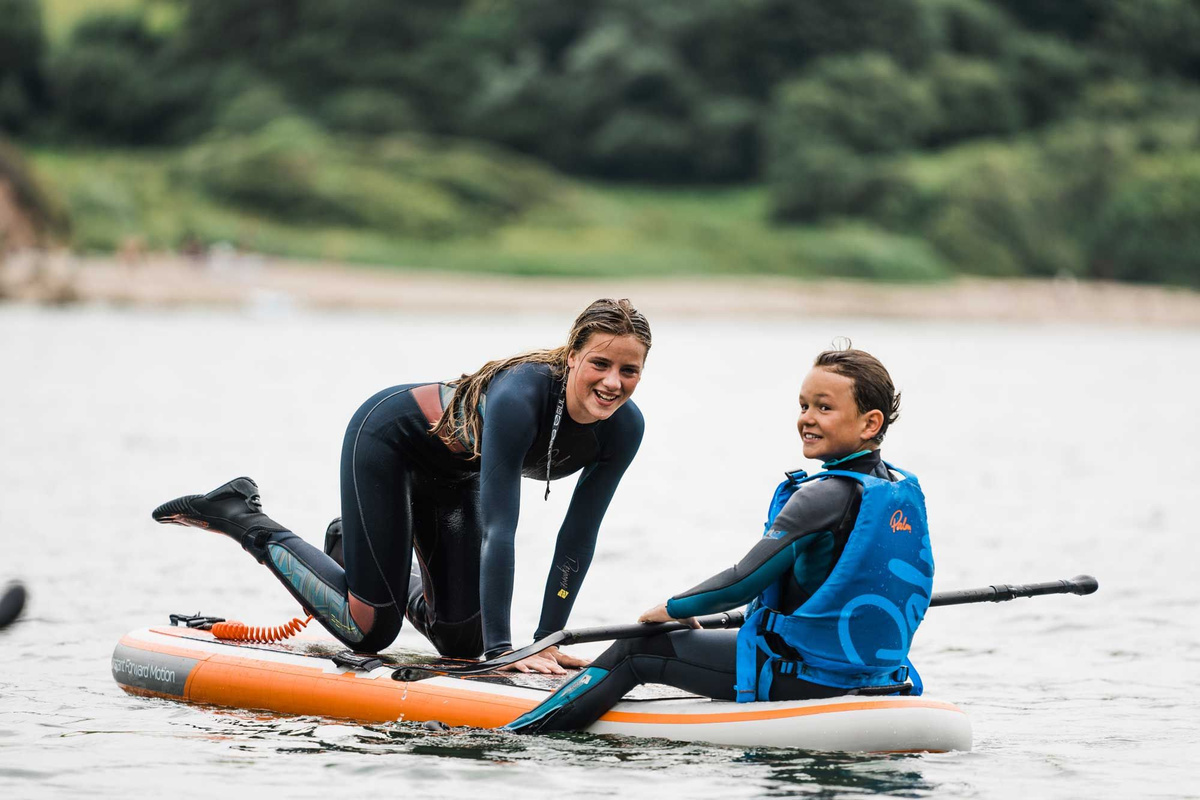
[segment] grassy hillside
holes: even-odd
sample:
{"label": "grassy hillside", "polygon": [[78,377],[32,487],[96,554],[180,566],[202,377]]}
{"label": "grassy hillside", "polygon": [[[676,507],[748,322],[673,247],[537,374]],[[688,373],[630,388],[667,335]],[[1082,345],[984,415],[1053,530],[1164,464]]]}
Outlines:
{"label": "grassy hillside", "polygon": [[[175,249],[191,242],[207,244],[223,241],[254,251],[306,259],[328,259],[396,266],[543,275],[647,275],[747,273],[925,280],[946,277],[947,266],[929,247],[918,241],[861,225],[777,228],[766,222],[767,192],[759,187],[715,190],[645,188],[584,183],[541,172],[538,198],[516,217],[480,221],[477,209],[450,223],[463,229],[448,236],[430,235],[419,229],[400,230],[299,219],[287,220],[213,198],[189,173],[186,156],[174,151],[35,151],[29,156],[47,188],[72,215],[74,247],[82,251],[113,251],[133,237],[151,249]],[[496,182],[512,183],[514,172]],[[433,192],[427,183],[412,190]],[[426,168],[433,155],[419,160]]]}

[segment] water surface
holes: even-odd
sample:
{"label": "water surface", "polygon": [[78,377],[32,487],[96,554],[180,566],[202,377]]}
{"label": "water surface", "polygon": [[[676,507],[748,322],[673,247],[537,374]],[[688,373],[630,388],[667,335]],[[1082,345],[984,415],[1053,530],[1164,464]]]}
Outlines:
{"label": "water surface", "polygon": [[[903,391],[903,411],[884,448],[886,457],[920,474],[929,500],[939,590],[1095,574],[1103,587],[1092,598],[1060,597],[932,610],[912,648],[931,697],[956,702],[972,716],[976,746],[969,755],[841,756],[587,736],[518,737],[478,730],[437,735],[407,724],[375,726],[199,708],[126,696],[108,672],[112,646],[130,628],[165,622],[167,613],[197,611],[271,625],[292,617],[296,605],[263,569],[223,537],[152,523],[148,512],[160,501],[247,474],[259,481],[268,511],[316,544],[337,508],[338,451],[345,422],[363,398],[392,383],[450,378],[492,357],[560,342],[569,320],[537,316],[474,318],[316,313],[264,308],[241,311],[0,308],[0,580],[20,576],[33,594],[23,622],[0,634],[0,793],[13,797],[128,797],[131,791],[193,796],[278,790],[298,797],[350,792],[443,798],[535,790],[554,795],[726,798],[772,796],[1195,797],[1195,754],[1200,738],[1194,677],[1200,664],[1194,511],[1200,335],[1194,331],[836,320],[654,320],[656,342],[636,399],[647,417],[647,435],[606,519],[594,565],[571,620],[573,627],[620,622],[734,562],[757,538],[770,491],[784,469],[802,466],[794,425],[796,391],[812,355],[840,334],[883,358]],[[524,486],[513,635],[529,638],[571,481],[557,482],[548,503],[532,480]],[[420,648],[420,637],[405,630],[398,645]]]}

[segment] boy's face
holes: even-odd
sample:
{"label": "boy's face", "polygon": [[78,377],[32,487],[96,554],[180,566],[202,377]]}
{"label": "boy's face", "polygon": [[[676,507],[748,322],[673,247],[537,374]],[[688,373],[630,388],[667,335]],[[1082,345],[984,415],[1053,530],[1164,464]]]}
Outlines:
{"label": "boy's face", "polygon": [[797,425],[802,441],[803,453],[806,458],[827,462],[867,449],[875,449],[877,445],[872,440],[882,425],[882,412],[876,410],[860,413],[854,397],[854,380],[823,368],[813,368],[804,379],[799,396],[800,414]]}

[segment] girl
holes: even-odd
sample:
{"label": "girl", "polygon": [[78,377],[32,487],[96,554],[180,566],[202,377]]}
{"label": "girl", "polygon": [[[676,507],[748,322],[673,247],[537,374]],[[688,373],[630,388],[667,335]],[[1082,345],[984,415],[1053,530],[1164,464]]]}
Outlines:
{"label": "girl", "polygon": [[[590,564],[600,524],[613,495],[642,438],[644,419],[630,398],[640,380],[652,337],[646,318],[626,300],[593,302],[576,320],[564,346],[490,362],[473,374],[447,383],[407,384],[386,389],[367,400],[349,422],[341,458],[341,518],[328,531],[323,553],[263,513],[256,483],[240,477],[206,494],[176,498],[153,511],[155,521],[214,529],[235,539],[278,578],[308,612],[345,645],[358,652],[377,652],[395,640],[405,617],[446,657],[491,657],[511,650],[510,616],[521,475],[548,482],[581,471],[558,538],[535,639],[564,627]],[[560,673],[587,663],[551,649],[512,665],[516,670]]]}
{"label": "girl", "polygon": [[634,686],[649,682],[666,684],[719,700],[793,700],[856,693],[921,692],[920,680],[906,659],[911,639],[929,604],[933,570],[923,499],[916,477],[884,463],[878,449],[890,424],[898,417],[899,399],[887,370],[870,353],[846,348],[821,353],[801,385],[798,427],[805,458],[822,460],[825,470],[809,477],[802,472],[790,473],[774,494],[764,537],[734,566],[645,612],[638,621],[647,623],[681,619],[697,627],[694,616],[724,611],[754,600],[741,631],[687,630],[615,643],[581,673],[537,707],[507,727],[520,732],[583,730],[600,717]]}

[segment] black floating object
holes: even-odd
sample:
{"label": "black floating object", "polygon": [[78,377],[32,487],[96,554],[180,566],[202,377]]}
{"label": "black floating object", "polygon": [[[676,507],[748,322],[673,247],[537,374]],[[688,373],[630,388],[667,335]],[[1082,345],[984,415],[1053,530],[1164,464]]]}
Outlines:
{"label": "black floating object", "polygon": [[6,587],[0,598],[0,629],[6,627],[17,619],[24,607],[28,595],[22,584],[14,582]]}
{"label": "black floating object", "polygon": [[451,728],[446,723],[436,720],[430,720],[423,723],[422,726],[425,730],[433,732],[448,732]]}

